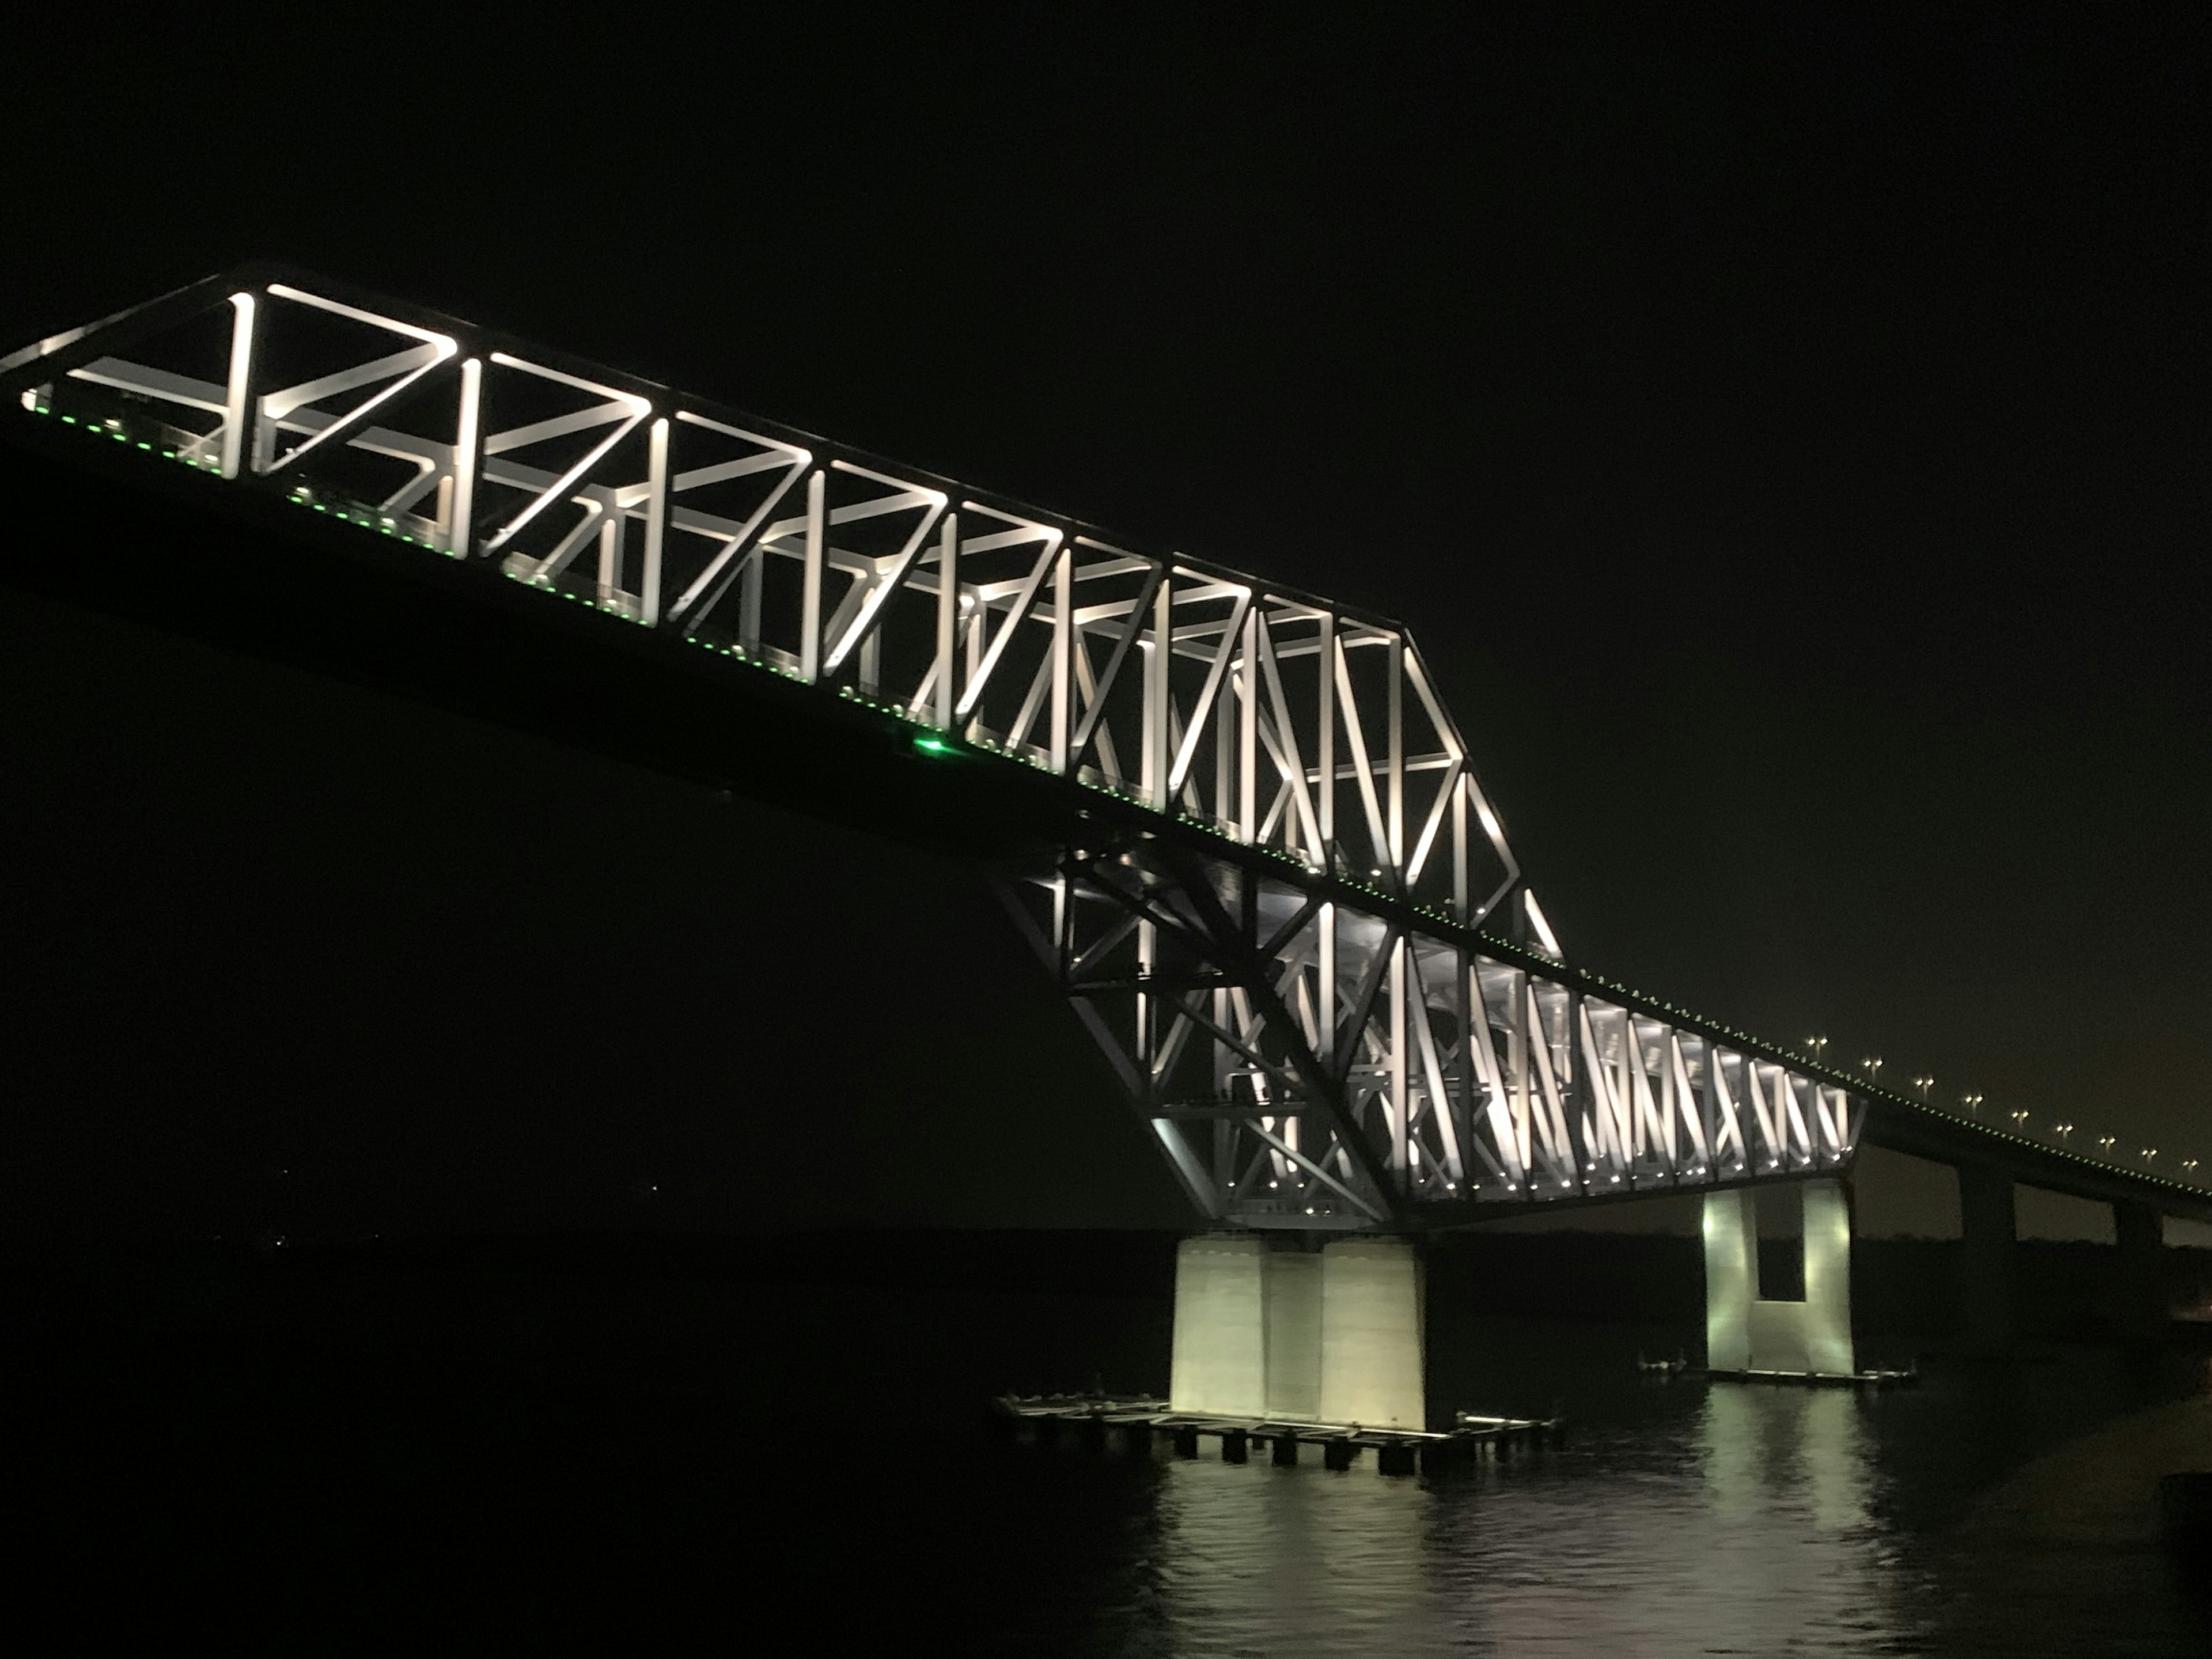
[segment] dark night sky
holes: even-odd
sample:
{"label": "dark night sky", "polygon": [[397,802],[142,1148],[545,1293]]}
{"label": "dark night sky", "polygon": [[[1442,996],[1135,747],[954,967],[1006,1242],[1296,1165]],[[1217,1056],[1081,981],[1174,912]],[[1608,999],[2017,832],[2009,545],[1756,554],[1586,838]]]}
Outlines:
{"label": "dark night sky", "polygon": [[[453,12],[11,13],[0,48],[39,73],[10,155],[0,340],[12,345],[251,256],[284,257],[1177,547],[1410,619],[1571,956],[1781,1041],[1814,1030],[1959,1092],[2212,1158],[2211,684],[2204,670],[2208,28],[2203,8],[2008,7],[1540,7],[1541,27],[1376,13],[1360,27],[1218,29],[1167,12],[1035,9],[989,24],[814,8],[491,28]],[[843,1218],[1174,1224],[1176,1200],[1076,1036],[963,872],[504,732],[13,596],[3,609],[13,1058],[22,1088],[6,1200],[15,1213],[93,1224],[503,1226]]]}

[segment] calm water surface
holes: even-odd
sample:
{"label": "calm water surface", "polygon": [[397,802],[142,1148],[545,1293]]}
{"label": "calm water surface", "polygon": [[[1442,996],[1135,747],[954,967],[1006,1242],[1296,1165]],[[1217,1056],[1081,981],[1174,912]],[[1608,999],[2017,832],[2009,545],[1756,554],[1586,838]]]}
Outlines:
{"label": "calm water surface", "polygon": [[1565,1449],[1434,1481],[1381,1478],[1369,1460],[1348,1472],[1227,1464],[1206,1456],[1016,1442],[969,1453],[957,1535],[1015,1572],[977,1571],[956,1616],[984,1646],[1115,1655],[2190,1654],[2212,1651],[2203,1620],[2158,1539],[2145,1461],[2193,1444],[2195,1467],[2212,1467],[2212,1419],[2202,1358],[2132,1364],[2114,1352],[2078,1348],[2012,1368],[1936,1370],[1920,1389],[1863,1398],[1847,1392],[1647,1382],[1632,1369],[1636,1351],[1672,1352],[1668,1333],[1626,1326],[1469,1321],[1434,1359],[1443,1409],[1566,1410],[1576,1431]]}
{"label": "calm water surface", "polygon": [[[16,1423],[1,1499],[24,1539],[10,1613],[18,1652],[143,1650],[147,1635],[191,1633],[222,1652],[544,1651],[1161,1656],[2187,1654],[2212,1651],[2192,1601],[2157,1541],[2147,1482],[2160,1458],[2212,1467],[2212,1418],[2201,1358],[2138,1364],[2089,1347],[2010,1369],[1933,1371],[1923,1388],[1882,1395],[1649,1382],[1633,1370],[1636,1352],[1672,1352],[1685,1333],[1625,1325],[1455,1319],[1431,1356],[1436,1408],[1567,1413],[1574,1434],[1563,1449],[1434,1482],[1346,1472],[1034,1442],[994,1429],[981,1405],[994,1391],[1164,1383],[1169,1314],[1155,1300],[489,1276],[172,1285],[98,1329],[24,1316],[5,1354]],[[23,1643],[31,1620],[60,1611],[70,1640]]]}
{"label": "calm water surface", "polygon": [[1383,1480],[1362,1468],[1343,1475],[1187,1461],[1145,1471],[1152,1523],[1130,1571],[1132,1594],[1096,1650],[1138,1654],[1553,1654],[2173,1653],[2198,1651],[2199,1634],[2154,1547],[2008,1559],[2004,1547],[1914,1529],[1898,1511],[1911,1474],[1886,1467],[1883,1425],[1843,1395],[1717,1390],[1681,1401],[1670,1419],[1590,1434],[1565,1455],[1435,1486]]}

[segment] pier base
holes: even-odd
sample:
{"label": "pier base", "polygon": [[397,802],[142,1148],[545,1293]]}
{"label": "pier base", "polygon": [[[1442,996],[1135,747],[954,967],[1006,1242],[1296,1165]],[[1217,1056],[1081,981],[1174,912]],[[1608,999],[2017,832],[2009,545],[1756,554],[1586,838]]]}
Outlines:
{"label": "pier base", "polygon": [[1424,1354],[1425,1286],[1422,1261],[1411,1239],[1379,1237],[1340,1239],[1327,1245],[1321,1255],[1320,1415],[1324,1420],[1419,1430],[1426,1427]]}
{"label": "pier base", "polygon": [[1310,1419],[1322,1416],[1325,1255],[1299,1251],[1276,1250],[1270,1253],[1267,1293],[1267,1415],[1296,1420]]}
{"label": "pier base", "polygon": [[1758,1223],[1754,1190],[1745,1188],[1707,1194],[1703,1224],[1706,1275],[1708,1369],[1727,1372],[1755,1370],[1846,1375],[1856,1371],[1850,1298],[1850,1224],[1847,1196],[1839,1181],[1820,1178],[1802,1182],[1803,1299],[1771,1299],[1759,1295]]}
{"label": "pier base", "polygon": [[1182,1240],[1177,1256],[1171,1362],[1170,1401],[1177,1412],[1259,1417],[1267,1414],[1267,1291],[1271,1255],[1266,1240],[1257,1234],[1202,1236]]}
{"label": "pier base", "polygon": [[1411,1240],[1392,1237],[1357,1237],[1333,1240],[1318,1253],[1276,1246],[1262,1234],[1204,1235],[1184,1240],[1178,1253],[1170,1400],[1175,1411],[1302,1421],[1331,1421],[1419,1430],[1425,1426],[1424,1264]]}

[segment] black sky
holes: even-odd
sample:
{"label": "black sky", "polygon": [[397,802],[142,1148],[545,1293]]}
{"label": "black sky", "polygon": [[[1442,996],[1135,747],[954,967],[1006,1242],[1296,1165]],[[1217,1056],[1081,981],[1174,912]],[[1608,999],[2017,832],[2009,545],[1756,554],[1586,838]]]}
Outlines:
{"label": "black sky", "polygon": [[[611,10],[540,27],[450,9],[9,15],[0,45],[33,87],[10,155],[0,340],[29,339],[247,257],[283,257],[1190,551],[1412,621],[1572,957],[1780,1041],[1814,1032],[1991,1102],[2210,1157],[2212,687],[2204,671],[2208,36],[2202,8],[1796,6],[1377,12],[1321,27],[1099,9],[901,16],[879,9]],[[1173,1222],[1175,1200],[1097,1073],[963,872],[500,732],[25,600],[5,617],[16,1045],[30,1089],[11,1201],[36,1213],[233,1225],[289,1167],[301,1226],[838,1218]],[[678,897],[669,868],[714,872]]]}

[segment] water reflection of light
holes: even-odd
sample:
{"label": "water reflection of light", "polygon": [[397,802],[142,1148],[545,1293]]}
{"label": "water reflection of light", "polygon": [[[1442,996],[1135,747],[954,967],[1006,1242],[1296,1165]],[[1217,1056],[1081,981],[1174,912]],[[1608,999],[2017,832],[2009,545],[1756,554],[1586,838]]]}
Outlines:
{"label": "water reflection of light", "polygon": [[1700,1410],[1527,1462],[1487,1467],[1474,1477],[1437,1484],[1380,1478],[1368,1460],[1347,1474],[1192,1461],[1170,1465],[1159,1491],[1158,1640],[1143,1650],[1164,1653],[1639,1653],[1896,1651],[1917,1621],[1892,1579],[1893,1549],[1874,1511],[1873,1446],[1856,1396],[1839,1391],[1714,1387]]}
{"label": "water reflection of light", "polygon": [[1313,1468],[1319,1449],[1308,1447],[1306,1467],[1231,1466],[1203,1458],[1174,1464],[1158,1500],[1159,1610],[1169,1638],[1163,1651],[1179,1654],[1305,1651],[1370,1652],[1397,1656],[1450,1651],[1424,1583],[1423,1555],[1431,1495],[1414,1482],[1379,1477],[1370,1455],[1348,1472]]}
{"label": "water reflection of light", "polygon": [[1699,1436],[1709,1502],[1717,1516],[1805,1515],[1815,1528],[1832,1532],[1863,1525],[1868,1521],[1868,1454],[1856,1396],[1843,1390],[1721,1384],[1709,1392]]}
{"label": "water reflection of light", "polygon": [[1892,1650],[1900,1624],[1884,1588],[1883,1541],[1870,1516],[1869,1451],[1855,1397],[1840,1392],[1715,1386],[1701,1412],[1664,1437],[1647,1431],[1598,1446],[1481,1502],[1459,1535],[1460,1627],[1477,1650],[1674,1653]]}

